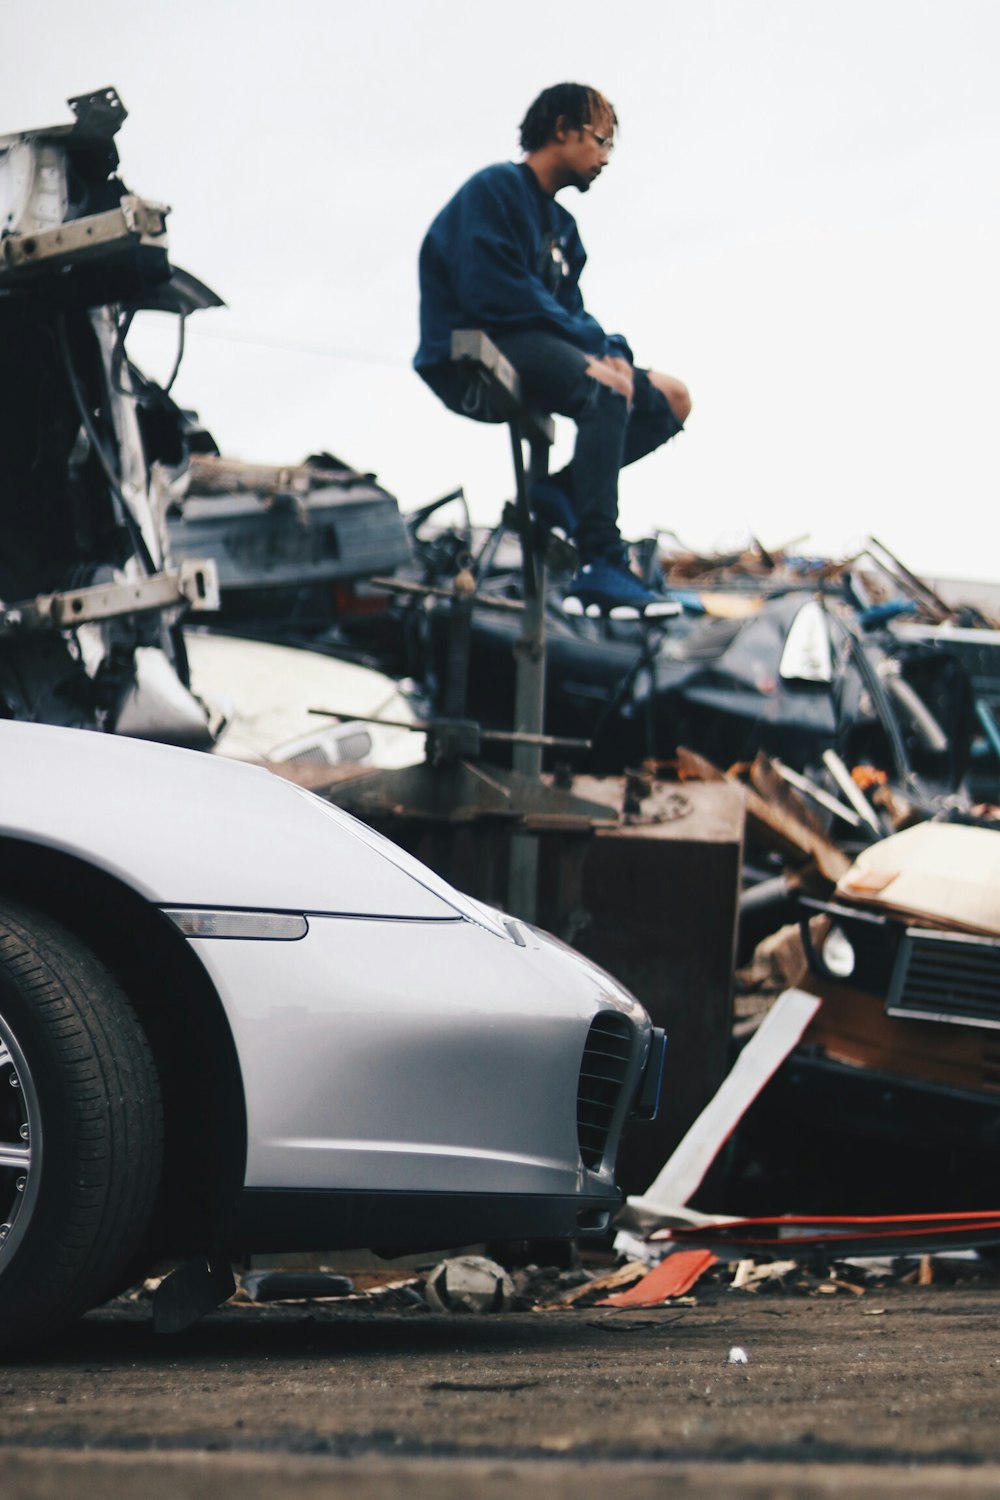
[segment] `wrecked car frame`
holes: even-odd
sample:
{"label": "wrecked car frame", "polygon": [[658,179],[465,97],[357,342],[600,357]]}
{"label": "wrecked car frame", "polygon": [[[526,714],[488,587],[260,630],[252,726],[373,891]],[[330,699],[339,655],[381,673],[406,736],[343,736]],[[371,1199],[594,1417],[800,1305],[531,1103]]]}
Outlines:
{"label": "wrecked car frame", "polygon": [[[205,712],[187,690],[182,644],[176,628],[182,612],[218,607],[216,566],[207,558],[167,567],[150,495],[150,466],[156,458],[180,459],[182,444],[176,432],[164,438],[161,392],[131,367],[123,342],[135,312],[147,304],[185,316],[192,306],[220,305],[219,297],[170,265],[167,251],[166,208],[130,194],[118,175],[114,138],[127,112],[111,88],[71,100],[74,122],[0,137],[0,332],[8,393],[0,409],[0,523],[5,539],[0,574],[0,700],[5,715],[111,731],[126,717],[133,732],[195,745],[210,742]],[[142,714],[137,711],[138,678],[152,666],[154,679],[145,683]]]}

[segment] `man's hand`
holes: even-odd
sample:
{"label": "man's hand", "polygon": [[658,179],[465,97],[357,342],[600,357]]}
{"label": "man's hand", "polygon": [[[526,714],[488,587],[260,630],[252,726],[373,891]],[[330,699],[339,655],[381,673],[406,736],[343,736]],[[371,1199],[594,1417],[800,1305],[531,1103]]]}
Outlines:
{"label": "man's hand", "polygon": [[631,408],[634,391],[634,369],[625,358],[614,356],[605,356],[601,358],[593,357],[587,363],[586,374],[615,390],[624,397]]}

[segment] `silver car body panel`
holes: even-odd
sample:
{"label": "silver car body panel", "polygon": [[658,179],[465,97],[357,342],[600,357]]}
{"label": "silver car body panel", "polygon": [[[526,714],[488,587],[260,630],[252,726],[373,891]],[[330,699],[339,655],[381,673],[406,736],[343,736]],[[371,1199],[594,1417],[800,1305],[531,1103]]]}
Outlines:
{"label": "silver car body panel", "polygon": [[[446,883],[337,809],[262,769],[174,747],[46,725],[9,722],[0,726],[0,748],[4,773],[0,786],[0,832],[74,854],[120,879],[155,904],[321,912],[418,919],[455,917]],[[338,842],[329,823],[336,822],[343,836]]]}
{"label": "silver car body panel", "polygon": [[191,940],[226,1007],[243,1070],[248,1112],[247,1186],[363,1190],[573,1194],[601,1179],[581,1169],[575,1125],[579,1067],[590,1023],[598,1007],[623,1009],[642,1028],[645,1013],[602,972],[533,934],[525,948],[501,942],[471,923],[382,923],[374,934],[371,921],[312,917],[306,938],[294,943]]}
{"label": "silver car body panel", "polygon": [[[626,1111],[636,1095],[649,1051],[651,1026],[643,1008],[607,974],[562,944],[458,893],[419,862],[335,807],[264,770],[205,754],[80,730],[8,722],[0,725],[0,834],[67,852],[123,881],[163,911],[163,918],[196,935],[200,908],[211,936],[186,937],[219,997],[235,1044],[247,1113],[246,1189],[342,1193],[492,1194],[570,1200],[615,1199],[612,1158]],[[581,1063],[594,1018],[609,1010],[623,1017],[634,1038],[608,1127],[606,1158],[584,1168],[576,1129]],[[269,940],[267,922],[225,920],[226,914],[298,913],[294,931]]]}

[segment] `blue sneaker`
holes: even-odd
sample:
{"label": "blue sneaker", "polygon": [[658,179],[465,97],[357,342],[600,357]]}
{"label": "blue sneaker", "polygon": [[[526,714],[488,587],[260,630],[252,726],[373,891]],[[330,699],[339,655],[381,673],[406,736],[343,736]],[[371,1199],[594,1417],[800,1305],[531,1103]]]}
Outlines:
{"label": "blue sneaker", "polygon": [[586,615],[592,618],[604,616],[615,619],[664,618],[680,614],[680,605],[645,587],[625,562],[602,557],[583,565],[571,582],[563,602],[563,612],[572,615]]}

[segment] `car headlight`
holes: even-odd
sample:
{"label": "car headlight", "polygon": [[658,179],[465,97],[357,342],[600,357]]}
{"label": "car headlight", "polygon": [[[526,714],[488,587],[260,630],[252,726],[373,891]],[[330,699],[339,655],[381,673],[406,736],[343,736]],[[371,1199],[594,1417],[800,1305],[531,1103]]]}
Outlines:
{"label": "car headlight", "polygon": [[853,947],[842,928],[834,924],[822,944],[821,953],[823,964],[829,973],[839,979],[847,979],[853,974],[856,963],[856,955]]}
{"label": "car headlight", "polygon": [[831,684],[833,679],[833,660],[827,619],[822,606],[817,600],[810,600],[799,609],[788,631],[779,666],[779,675],[784,680]]}

